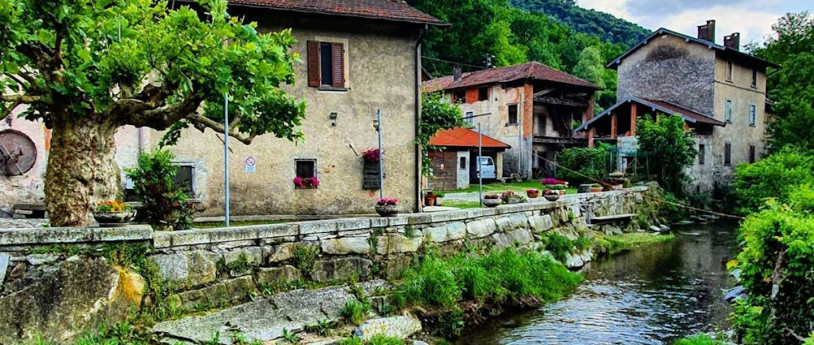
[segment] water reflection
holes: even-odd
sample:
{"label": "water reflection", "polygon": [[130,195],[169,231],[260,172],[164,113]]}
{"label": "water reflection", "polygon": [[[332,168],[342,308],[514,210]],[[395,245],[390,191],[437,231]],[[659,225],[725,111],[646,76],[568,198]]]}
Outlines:
{"label": "water reflection", "polygon": [[713,325],[723,325],[730,306],[723,300],[723,291],[733,284],[724,266],[735,254],[734,224],[716,224],[678,227],[675,241],[639,248],[593,264],[585,271],[585,282],[567,299],[538,310],[504,317],[465,333],[470,335],[458,340],[458,344],[646,344],[666,344],[682,336],[712,330]]}

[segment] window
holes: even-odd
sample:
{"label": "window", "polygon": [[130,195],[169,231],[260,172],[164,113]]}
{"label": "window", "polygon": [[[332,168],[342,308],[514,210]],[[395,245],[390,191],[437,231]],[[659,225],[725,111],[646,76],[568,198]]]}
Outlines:
{"label": "window", "polygon": [[508,108],[508,121],[507,125],[517,125],[518,123],[518,105],[514,104],[515,105],[509,105]]}
{"label": "window", "polygon": [[479,88],[478,91],[478,101],[483,101],[488,100],[488,88],[484,88]]}
{"label": "window", "polygon": [[459,169],[462,170],[467,170],[467,166],[466,157],[459,157]]}
{"label": "window", "polygon": [[296,177],[306,178],[317,177],[316,170],[316,160],[306,159],[301,159],[295,160],[296,168]]}
{"label": "window", "polygon": [[727,143],[729,142],[725,143],[724,154],[724,165],[726,166],[730,166],[731,164],[731,143]]}
{"label": "window", "polygon": [[725,121],[728,123],[732,123],[732,100],[728,99],[727,99],[725,103]]}
{"label": "window", "polygon": [[699,144],[698,153],[698,164],[700,165],[704,165],[705,163],[705,144]]}
{"label": "window", "polygon": [[758,73],[757,69],[753,69],[752,71],[751,86],[753,88],[757,88],[757,83]]}
{"label": "window", "polygon": [[308,85],[311,87],[317,87],[321,89],[345,90],[346,86],[345,73],[346,68],[345,63],[345,52],[343,43],[307,41],[308,77]]}
{"label": "window", "polygon": [[756,106],[753,104],[751,104],[749,110],[749,125],[754,127],[755,125],[756,127]]}
{"label": "window", "polygon": [[467,123],[474,124],[474,111],[466,111],[464,118],[464,119]]}
{"label": "window", "polygon": [[756,160],[756,147],[753,145],[749,145],[748,158],[748,160],[750,164],[755,162]]}
{"label": "window", "polygon": [[466,103],[466,94],[465,90],[457,90],[459,91],[455,91],[453,95],[453,102],[456,103]]}
{"label": "window", "polygon": [[732,82],[733,78],[733,72],[734,66],[732,61],[727,61],[726,80],[730,82]]}

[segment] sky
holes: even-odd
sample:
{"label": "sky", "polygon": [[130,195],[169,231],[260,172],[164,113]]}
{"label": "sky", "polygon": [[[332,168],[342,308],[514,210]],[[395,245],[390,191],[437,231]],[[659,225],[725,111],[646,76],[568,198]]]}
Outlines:
{"label": "sky", "polygon": [[609,13],[633,22],[651,30],[662,27],[690,35],[697,36],[697,25],[702,25],[709,19],[716,19],[716,42],[722,45],[724,36],[736,32],[740,32],[742,45],[753,41],[762,42],[766,36],[772,33],[771,26],[783,15],[788,12],[814,11],[814,2],[810,0],[663,0],[575,0],[582,7]]}

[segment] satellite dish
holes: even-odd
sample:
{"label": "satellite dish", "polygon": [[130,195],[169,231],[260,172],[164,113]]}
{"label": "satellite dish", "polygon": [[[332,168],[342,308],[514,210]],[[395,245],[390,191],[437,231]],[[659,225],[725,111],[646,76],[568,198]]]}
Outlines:
{"label": "satellite dish", "polygon": [[13,176],[22,175],[31,170],[35,163],[37,158],[37,151],[34,142],[26,135],[19,131],[11,129],[0,130],[0,175]]}

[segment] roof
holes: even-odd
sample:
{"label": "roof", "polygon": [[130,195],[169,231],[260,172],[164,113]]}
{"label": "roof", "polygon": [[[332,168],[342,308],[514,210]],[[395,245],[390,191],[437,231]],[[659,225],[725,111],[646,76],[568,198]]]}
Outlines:
{"label": "roof", "polygon": [[440,26],[445,26],[449,24],[412,7],[402,0],[228,0],[229,4],[299,12],[374,19]]}
{"label": "roof", "polygon": [[660,28],[647,36],[634,46],[607,64],[605,68],[616,69],[623,59],[630,55],[637,50],[644,46],[655,37],[666,34],[681,38],[688,42],[704,45],[721,53],[727,55],[746,61],[746,62],[761,65],[767,67],[780,68],[780,66],[771,62],[737,50],[720,45],[713,42],[680,33],[664,28]]}
{"label": "roof", "polygon": [[700,123],[721,126],[725,126],[726,124],[707,115],[702,114],[667,101],[632,97],[627,98],[618,102],[598,115],[585,122],[574,131],[577,132],[586,130],[591,124],[604,117],[609,115],[613,111],[622,105],[630,102],[634,102],[650,108],[655,111],[658,111],[667,114],[676,114],[681,116],[686,121],[692,123]]}
{"label": "roof", "polygon": [[578,86],[597,90],[601,90],[602,88],[592,83],[569,74],[555,69],[535,61],[527,63],[511,66],[482,70],[463,74],[460,80],[456,82],[452,76],[446,76],[430,80],[423,83],[424,87],[430,90],[446,90],[471,87],[488,84],[503,83],[526,79],[539,80],[559,83]]}
{"label": "roof", "polygon": [[[444,130],[440,131],[430,139],[430,145],[449,147],[471,147],[478,148],[479,138],[478,132],[464,128],[453,128],[455,129]],[[487,148],[507,149],[512,146],[497,140],[485,135],[481,135],[482,147]]]}

